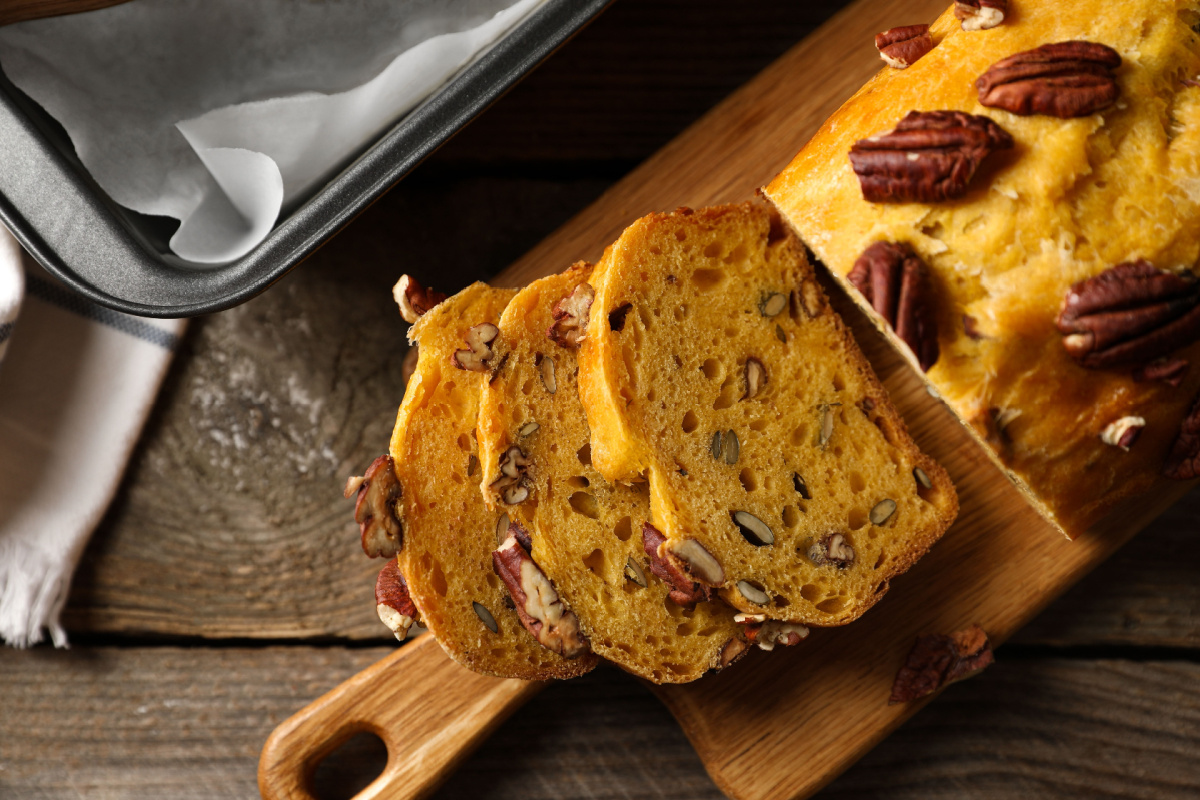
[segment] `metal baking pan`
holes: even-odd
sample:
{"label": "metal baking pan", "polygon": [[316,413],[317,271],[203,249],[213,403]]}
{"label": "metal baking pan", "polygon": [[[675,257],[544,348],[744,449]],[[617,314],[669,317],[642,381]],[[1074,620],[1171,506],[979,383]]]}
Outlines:
{"label": "metal baking pan", "polygon": [[314,195],[281,219],[269,236],[246,256],[221,266],[194,266],[171,253],[166,245],[176,223],[141,215],[117,205],[101,190],[80,163],[62,127],[0,73],[0,218],[42,266],[89,299],[120,311],[148,317],[184,317],[232,307],[263,291],[327,240],[605,8],[612,0],[550,0],[366,149]]}

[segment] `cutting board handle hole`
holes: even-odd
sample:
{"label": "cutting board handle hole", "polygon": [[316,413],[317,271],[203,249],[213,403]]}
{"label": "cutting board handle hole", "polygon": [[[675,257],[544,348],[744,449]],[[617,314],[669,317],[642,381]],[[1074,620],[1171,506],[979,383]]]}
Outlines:
{"label": "cutting board handle hole", "polygon": [[367,731],[361,731],[354,734],[318,763],[312,777],[312,791],[317,800],[350,800],[365,788],[382,773],[387,763],[388,755],[386,745],[377,734]]}

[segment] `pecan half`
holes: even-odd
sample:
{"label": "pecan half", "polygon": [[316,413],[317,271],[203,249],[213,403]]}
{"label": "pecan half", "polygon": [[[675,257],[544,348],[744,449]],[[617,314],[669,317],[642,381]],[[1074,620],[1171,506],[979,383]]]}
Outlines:
{"label": "pecan half", "polygon": [[453,351],[452,360],[456,367],[469,371],[484,372],[492,371],[489,362],[495,354],[492,344],[498,336],[499,330],[496,325],[489,323],[481,323],[470,328],[464,338],[469,348]]}
{"label": "pecan half", "polygon": [[1189,274],[1181,275],[1157,269],[1144,260],[1117,265],[1096,276],[1074,284],[1066,296],[1055,326],[1064,335],[1063,344],[1068,354],[1083,367],[1095,370],[1144,364],[1200,339],[1200,280]]}
{"label": "pecan half", "polygon": [[734,616],[734,622],[743,625],[743,633],[747,641],[766,651],[772,651],[776,645],[793,646],[809,635],[809,629],[802,625],[768,618],[764,615],[739,613]]}
{"label": "pecan half", "polygon": [[591,306],[595,296],[594,289],[587,283],[578,284],[571,294],[558,301],[552,309],[554,321],[547,331],[547,337],[562,347],[577,347],[585,337]]}
{"label": "pecan half", "polygon": [[965,195],[980,163],[992,152],[1012,148],[1013,141],[1010,135],[989,118],[955,111],[913,112],[908,114],[891,132],[856,142],[849,153],[852,166],[859,179],[864,199],[870,202],[935,202],[959,198]]}
{"label": "pecan half", "polygon": [[913,352],[923,370],[928,371],[939,359],[939,348],[936,319],[932,303],[928,301],[929,285],[924,264],[908,245],[877,241],[862,253],[847,278]]}
{"label": "pecan half", "polygon": [[544,647],[569,659],[578,657],[590,651],[590,644],[582,632],[576,614],[566,608],[552,583],[533,560],[524,542],[530,541],[528,535],[520,525],[512,522],[509,535],[500,548],[492,553],[494,570],[508,588],[523,627]]}
{"label": "pecan half", "polygon": [[911,65],[933,49],[934,44],[927,23],[893,28],[875,36],[875,44],[883,60],[890,66],[897,69],[903,69]]}
{"label": "pecan half", "polygon": [[1106,426],[1102,432],[1100,438],[1106,444],[1118,447],[1127,453],[1136,442],[1146,425],[1146,421],[1143,417],[1135,416],[1126,416],[1115,421]]}
{"label": "pecan half", "polygon": [[513,445],[499,455],[498,464],[501,476],[488,486],[494,496],[508,505],[520,504],[528,498],[529,494],[527,467],[531,463],[519,446]]}
{"label": "pecan half", "polygon": [[1189,361],[1179,358],[1163,358],[1137,368],[1132,372],[1132,377],[1135,382],[1147,382],[1160,381],[1172,387],[1178,387],[1182,382],[1189,368]]}
{"label": "pecan half", "polygon": [[411,324],[416,322],[419,317],[427,312],[439,303],[446,299],[446,294],[435,291],[431,288],[425,288],[409,275],[404,274],[393,287],[393,296],[398,305],[403,319]]}
{"label": "pecan half", "polygon": [[1065,119],[1090,115],[1112,105],[1119,97],[1119,89],[1112,71],[1122,63],[1121,55],[1106,45],[1083,41],[1069,41],[1046,45],[1008,57],[991,66],[976,82],[980,103],[986,107],[1000,108],[1018,115],[1047,115]]}
{"label": "pecan half", "polygon": [[976,624],[970,628],[949,635],[929,634],[918,637],[904,664],[897,672],[888,705],[907,702],[929,695],[946,685],[975,675],[993,662],[992,649],[986,633]]}
{"label": "pecan half", "polygon": [[742,636],[735,635],[724,645],[721,651],[717,668],[718,671],[727,667],[738,660],[749,651],[750,645]]}
{"label": "pecan half", "polygon": [[668,596],[671,601],[684,608],[690,608],[698,602],[706,601],[711,598],[712,590],[708,587],[694,581],[660,552],[666,540],[662,533],[649,523],[644,521],[642,528],[643,549],[649,558],[652,573],[672,588]]}
{"label": "pecan half", "polygon": [[396,560],[390,558],[378,575],[375,591],[378,617],[394,634],[398,641],[404,641],[411,627],[419,618],[419,613],[411,597],[405,580],[398,567]]}
{"label": "pecan half", "polygon": [[402,548],[403,528],[400,520],[402,487],[394,472],[394,462],[390,455],[382,455],[374,460],[363,476],[349,478],[344,489],[344,497],[357,496],[353,518],[360,525],[362,549],[370,557],[394,557]]}
{"label": "pecan half", "polygon": [[990,29],[999,26],[1004,21],[1008,8],[1007,0],[956,0],[954,12],[956,17],[960,20],[962,30],[970,32]]}
{"label": "pecan half", "polygon": [[1182,422],[1180,430],[1164,465],[1163,475],[1168,478],[1178,480],[1189,480],[1200,477],[1200,395],[1198,395],[1189,412]]}
{"label": "pecan half", "polygon": [[846,536],[840,533],[828,533],[817,542],[810,546],[807,552],[808,557],[816,566],[833,565],[839,570],[845,569],[853,565],[856,557],[854,549]]}

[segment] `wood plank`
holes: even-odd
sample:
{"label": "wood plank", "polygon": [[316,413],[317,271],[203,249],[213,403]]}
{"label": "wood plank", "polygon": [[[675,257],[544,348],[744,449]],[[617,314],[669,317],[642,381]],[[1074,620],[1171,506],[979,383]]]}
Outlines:
{"label": "wood plank", "polygon": [[[0,651],[0,707],[5,709],[0,735],[0,796],[7,798],[177,798],[257,798],[254,775],[260,744],[273,726],[313,697],[387,654],[392,648],[293,647],[257,648],[80,648],[65,650]],[[963,798],[970,800],[1040,797],[1188,797],[1200,792],[1200,765],[1193,753],[1200,735],[1200,665],[1184,662],[1083,661],[1039,658],[1009,660],[1001,648],[998,664],[976,678],[950,688],[941,699],[898,731],[818,797]],[[552,685],[538,701],[515,713],[434,797],[508,800],[554,798],[720,798],[677,725],[641,684],[613,668],[602,668],[583,679]],[[384,766],[380,744],[362,738],[318,768],[320,797],[345,797],[347,788],[361,787]]]}
{"label": "wood plank", "polygon": [[128,2],[128,0],[3,0],[0,4],[0,26],[35,19],[90,11]]}

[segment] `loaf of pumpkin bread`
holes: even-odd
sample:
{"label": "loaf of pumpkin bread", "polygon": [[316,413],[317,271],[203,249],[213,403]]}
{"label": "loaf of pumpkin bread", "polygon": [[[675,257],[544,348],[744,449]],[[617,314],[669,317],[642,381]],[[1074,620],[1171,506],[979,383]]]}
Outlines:
{"label": "loaf of pumpkin bread", "polygon": [[[1074,538],[1119,500],[1141,494],[1159,479],[1190,479],[1200,474],[1200,368],[1200,280],[1200,2],[1171,0],[1045,2],[988,2],[989,15],[960,20],[949,10],[931,26],[927,44],[913,36],[906,69],[885,68],[832,116],[765,192],[815,254],[897,344],[1048,520]],[[885,44],[911,35],[902,31],[880,39]]]}

